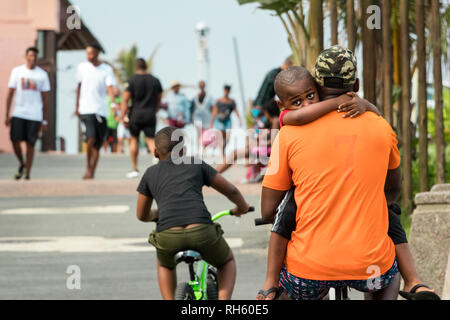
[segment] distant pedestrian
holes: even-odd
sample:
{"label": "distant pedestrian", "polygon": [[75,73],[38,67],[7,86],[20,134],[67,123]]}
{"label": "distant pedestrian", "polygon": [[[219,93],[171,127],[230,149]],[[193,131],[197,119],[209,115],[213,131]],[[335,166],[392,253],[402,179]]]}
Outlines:
{"label": "distant pedestrian", "polygon": [[166,99],[168,104],[168,117],[169,125],[178,128],[184,128],[184,126],[190,122],[190,108],[191,104],[184,94],[180,92],[181,85],[178,81],[174,81],[171,86],[172,92],[169,93]]}
{"label": "distant pedestrian", "polygon": [[130,100],[132,102],[129,114],[129,129],[131,134],[130,145],[130,152],[132,164],[132,171],[127,174],[127,177],[134,178],[139,176],[137,164],[139,149],[139,137],[142,130],[145,135],[145,139],[148,150],[154,157],[155,144],[154,140],[156,127],[156,114],[161,104],[162,88],[160,81],[155,77],[147,72],[147,62],[140,58],[136,60],[136,74],[129,79],[123,92],[121,112],[124,116],[127,112]]}
{"label": "distant pedestrian", "polygon": [[[21,179],[25,170],[25,179],[29,181],[34,155],[34,147],[41,129],[45,132],[47,125],[46,117],[47,95],[51,88],[48,73],[36,65],[37,61],[38,49],[31,47],[26,50],[25,57],[26,63],[13,69],[11,73],[8,85],[9,88],[7,98],[6,119],[5,124],[10,127],[10,136],[13,146],[14,152],[19,162],[19,167],[14,177],[17,180]],[[21,142],[26,142],[26,159],[24,162],[21,145]],[[11,118],[10,113],[13,97],[14,99],[14,110]]]}
{"label": "distant pedestrian", "polygon": [[[99,59],[99,55],[102,49],[96,44],[91,44],[86,47],[87,61],[79,64],[77,74],[78,88],[77,86],[76,109],[75,114],[79,116],[85,127],[86,132],[87,154],[87,159],[86,172],[82,179],[93,179],[99,158],[99,151],[104,142],[107,127],[106,124],[106,117],[108,113],[107,96],[109,95],[111,102],[115,100],[113,88],[116,84],[114,73],[112,67],[105,63],[102,63]],[[117,108],[116,102],[111,103],[111,108]]]}
{"label": "distant pedestrian", "polygon": [[[114,92],[115,100],[112,102],[110,98],[107,98],[108,108],[108,114],[106,118],[107,128],[106,134],[106,138],[104,142],[104,149],[107,153],[109,146],[112,153],[116,153],[118,144],[118,128],[120,117],[120,112],[119,108],[121,103],[120,90],[117,86],[113,88]],[[115,107],[111,107],[112,103],[114,103]]]}
{"label": "distant pedestrian", "polygon": [[202,142],[202,137],[204,133],[209,127],[211,120],[212,109],[214,105],[214,101],[212,97],[208,95],[205,89],[206,85],[205,81],[200,81],[199,86],[200,92],[196,95],[192,101],[191,113],[192,115],[193,121],[197,131],[198,143],[198,148],[199,152],[205,146]]}
{"label": "distant pedestrian", "polygon": [[235,112],[240,122],[240,126],[242,126],[242,120],[238,111],[235,101],[229,97],[231,89],[231,85],[224,85],[224,96],[217,101],[213,108],[213,111],[211,119],[210,128],[214,128],[220,131],[222,135],[222,138],[219,144],[222,148],[222,155],[225,160],[225,152],[226,146],[228,142],[229,136],[226,131],[232,128],[231,117],[231,113]]}

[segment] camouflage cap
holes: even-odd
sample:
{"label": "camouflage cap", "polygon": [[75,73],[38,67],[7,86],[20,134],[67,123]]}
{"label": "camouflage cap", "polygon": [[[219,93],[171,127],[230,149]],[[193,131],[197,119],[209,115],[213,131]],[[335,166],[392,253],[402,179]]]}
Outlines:
{"label": "camouflage cap", "polygon": [[335,45],[322,51],[316,61],[313,73],[316,83],[322,87],[337,88],[346,88],[355,84],[357,77],[357,61],[352,51],[337,45]]}

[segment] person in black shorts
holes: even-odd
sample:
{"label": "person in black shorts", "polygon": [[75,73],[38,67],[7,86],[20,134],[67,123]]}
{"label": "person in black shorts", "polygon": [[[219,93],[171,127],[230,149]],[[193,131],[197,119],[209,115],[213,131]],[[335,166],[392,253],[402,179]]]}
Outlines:
{"label": "person in black shorts", "polygon": [[[8,85],[8,92],[6,104],[6,117],[5,125],[10,127],[10,136],[15,154],[19,162],[19,167],[13,178],[20,180],[25,172],[25,179],[29,181],[34,154],[34,147],[39,135],[40,130],[46,130],[47,123],[46,118],[46,114],[47,94],[50,89],[50,82],[47,72],[40,68],[36,64],[38,51],[34,46],[27,49],[25,54],[26,64],[14,68],[11,73]],[[24,162],[21,143],[26,142],[26,158]],[[10,113],[14,97],[14,109],[11,118]]]}
{"label": "person in black shorts", "polygon": [[[111,101],[115,100],[113,87],[117,84],[112,67],[105,63],[99,61],[99,55],[102,50],[100,46],[96,44],[89,44],[86,49],[87,61],[79,64],[77,71],[77,80],[78,84],[77,89],[75,115],[79,116],[84,128],[86,143],[86,157],[87,155],[86,170],[83,179],[93,179],[94,177],[100,153],[99,151],[103,144],[106,134],[106,118],[108,113],[107,96]],[[115,103],[111,103],[111,108],[116,108]]]}
{"label": "person in black shorts", "polygon": [[147,72],[147,64],[144,59],[140,58],[136,60],[136,74],[131,77],[126,84],[122,99],[122,110],[121,108],[122,121],[124,121],[131,99],[132,105],[128,114],[129,121],[128,126],[131,134],[130,145],[130,152],[132,164],[132,171],[126,177],[133,178],[139,176],[137,161],[139,150],[139,136],[141,131],[145,133],[147,147],[151,154],[154,155],[155,145],[154,141],[156,124],[156,113],[160,107],[162,94],[162,87],[160,81],[155,77]]}

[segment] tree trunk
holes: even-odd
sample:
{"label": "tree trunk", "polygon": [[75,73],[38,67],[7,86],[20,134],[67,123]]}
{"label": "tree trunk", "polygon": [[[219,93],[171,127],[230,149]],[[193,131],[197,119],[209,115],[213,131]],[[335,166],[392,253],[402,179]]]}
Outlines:
{"label": "tree trunk", "polygon": [[[394,18],[393,29],[393,80],[395,88],[401,88],[401,59],[402,55],[400,43],[401,34],[399,22],[399,0],[393,0],[392,13],[391,13]],[[402,115],[402,109],[401,100],[403,100],[399,97],[393,105],[393,124],[396,129],[400,145],[402,140],[402,127],[401,123]]]}
{"label": "tree trunk", "polygon": [[393,74],[392,75],[393,61],[391,29],[390,21],[391,9],[391,4],[389,0],[382,0],[382,36],[383,58],[382,68],[383,78],[382,84],[383,88],[383,114],[386,120],[393,126],[392,92]]}
{"label": "tree trunk", "polygon": [[308,61],[308,69],[311,71],[313,68],[316,60],[318,56],[323,49],[323,13],[322,0],[315,0],[310,2],[309,18],[310,30],[310,39],[309,43],[310,45]]}
{"label": "tree trunk", "polygon": [[347,17],[346,21],[347,31],[348,44],[348,48],[353,52],[355,51],[356,42],[355,21],[355,17],[354,0],[346,0],[346,11]]}
{"label": "tree trunk", "polygon": [[411,125],[410,121],[411,109],[410,101],[411,91],[410,62],[410,53],[409,32],[408,28],[409,24],[409,19],[408,15],[409,9],[409,5],[408,0],[400,0],[400,26],[402,36],[400,42],[402,53],[402,65],[401,78],[402,92],[401,96],[402,104],[402,153],[403,157],[402,161],[403,171],[403,188],[402,197],[403,207],[407,214],[411,214],[412,202],[412,175],[411,152]]}
{"label": "tree trunk", "polygon": [[435,103],[435,120],[436,142],[436,183],[440,184],[445,183],[446,178],[445,165],[445,149],[444,128],[443,111],[442,80],[441,57],[442,57],[441,50],[441,43],[440,4],[440,0],[431,0],[431,14],[433,18],[431,21],[431,36],[433,47],[433,67]]}
{"label": "tree trunk", "polygon": [[427,104],[426,89],[427,85],[426,70],[426,60],[425,37],[425,17],[424,13],[425,9],[424,4],[424,0],[416,0],[416,23],[417,45],[418,86],[418,94],[417,105],[419,113],[419,119],[418,123],[419,129],[419,192],[423,192],[428,191],[428,142],[427,111]]}
{"label": "tree trunk", "polygon": [[367,12],[367,7],[371,5],[372,0],[361,0],[361,23],[362,35],[363,57],[363,81],[364,97],[369,101],[374,104],[376,104],[376,55],[375,34],[374,30],[370,30],[367,26],[368,15]]}
{"label": "tree trunk", "polygon": [[338,43],[338,15],[337,0],[329,0],[330,21],[331,42],[331,45],[337,45]]}

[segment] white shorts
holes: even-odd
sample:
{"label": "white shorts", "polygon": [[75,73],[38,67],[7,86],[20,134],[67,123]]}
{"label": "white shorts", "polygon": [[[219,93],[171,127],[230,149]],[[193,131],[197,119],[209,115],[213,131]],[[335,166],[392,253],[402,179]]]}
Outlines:
{"label": "white shorts", "polygon": [[131,135],[130,134],[129,130],[121,123],[118,124],[117,133],[117,138],[120,139],[129,139]]}

